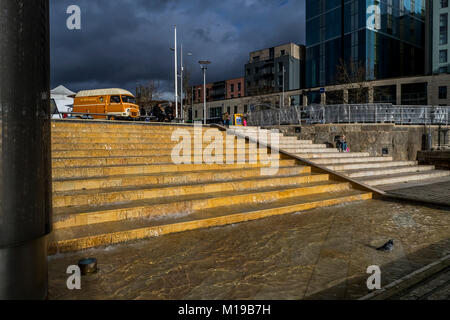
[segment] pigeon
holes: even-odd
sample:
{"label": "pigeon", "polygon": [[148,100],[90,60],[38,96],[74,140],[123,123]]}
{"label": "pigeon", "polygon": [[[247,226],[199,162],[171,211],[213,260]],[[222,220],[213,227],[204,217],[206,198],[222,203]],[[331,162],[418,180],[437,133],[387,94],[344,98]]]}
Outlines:
{"label": "pigeon", "polygon": [[376,249],[378,251],[392,251],[394,247],[394,240],[389,240],[388,242],[381,247]]}

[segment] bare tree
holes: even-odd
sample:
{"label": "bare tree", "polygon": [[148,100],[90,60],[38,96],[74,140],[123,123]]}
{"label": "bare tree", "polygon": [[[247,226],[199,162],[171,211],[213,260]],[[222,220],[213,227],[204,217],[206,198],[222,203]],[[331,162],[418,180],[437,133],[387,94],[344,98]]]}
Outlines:
{"label": "bare tree", "polygon": [[368,103],[368,83],[367,78],[366,67],[360,62],[355,62],[347,63],[340,58],[340,62],[337,66],[336,79],[336,83],[342,87],[348,90],[348,103]]}
{"label": "bare tree", "polygon": [[136,88],[136,97],[137,103],[140,107],[145,109],[147,112],[150,111],[154,104],[158,102],[161,98],[162,92],[160,88],[160,81],[150,80],[144,85],[138,85]]}

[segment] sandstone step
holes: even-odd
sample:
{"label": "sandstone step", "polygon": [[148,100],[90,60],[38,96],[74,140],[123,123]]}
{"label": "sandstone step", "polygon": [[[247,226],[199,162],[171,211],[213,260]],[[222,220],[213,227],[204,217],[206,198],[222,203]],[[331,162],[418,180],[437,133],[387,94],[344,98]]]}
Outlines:
{"label": "sandstone step", "polygon": [[307,154],[314,153],[336,153],[336,151],[335,149],[325,148],[317,148],[311,147],[307,146],[309,147],[297,147],[283,148],[279,148],[282,150],[293,154],[304,153],[309,153]]}
{"label": "sandstone step", "polygon": [[391,175],[403,173],[417,173],[434,170],[436,168],[433,166],[402,166],[392,167],[390,163],[386,163],[385,167],[381,168],[374,169],[354,170],[341,172],[345,175],[351,178],[374,177],[376,176]]}
{"label": "sandstone step", "polygon": [[[67,158],[53,158],[52,163],[53,169],[58,168],[85,167],[113,166],[134,165],[144,165],[167,164],[174,164],[171,156],[154,156],[150,157],[146,156],[119,156],[117,157],[107,156],[105,157],[89,157]],[[260,161],[265,166],[268,157],[257,157],[257,163],[250,162],[248,158],[243,162],[235,157],[233,165],[237,164],[242,165],[251,164],[256,165],[260,165]],[[283,157],[277,157],[280,161],[286,159]],[[195,159],[192,160],[191,164],[195,164]],[[228,161],[225,158],[224,163]],[[212,163],[207,165],[213,165]]]}
{"label": "sandstone step", "polygon": [[371,193],[345,190],[331,194],[318,194],[286,198],[275,202],[267,202],[259,204],[246,203],[238,205],[226,204],[222,207],[206,210],[199,210],[176,216],[171,215],[163,219],[138,219],[123,221],[116,221],[56,230],[50,235],[49,254],[61,253],[86,249],[102,246],[106,246],[173,233],[210,227],[216,227],[264,218],[272,216],[300,212],[317,208],[370,199],[372,197]]}
{"label": "sandstone step", "polygon": [[[171,144],[175,145],[184,140],[180,140],[182,139],[173,140],[170,138],[155,138],[155,136],[143,137],[145,138],[133,137],[126,138],[118,137],[97,137],[93,136],[91,137],[82,137],[66,138],[52,137],[52,147],[53,145],[90,144],[135,144],[154,145]],[[237,143],[237,141],[242,141],[244,140],[237,137],[229,136],[228,139],[223,139],[223,144],[231,142]],[[207,142],[207,140],[203,140],[199,139],[199,141],[206,145],[210,144],[212,142]],[[191,144],[198,143],[192,136]]]}
{"label": "sandstone step", "polygon": [[[254,168],[220,170],[214,169],[198,171],[182,172],[165,172],[145,174],[134,174],[103,176],[98,175],[90,178],[61,179],[53,178],[53,192],[57,192],[111,188],[143,185],[200,183],[226,181],[230,181],[234,179],[239,179],[255,177],[260,177],[262,174],[261,168],[256,167]],[[285,176],[311,173],[311,167],[295,166],[288,167],[280,167],[275,176]]]}
{"label": "sandstone step", "polygon": [[390,175],[378,176],[374,178],[363,178],[357,179],[368,185],[371,186],[385,185],[399,183],[405,183],[414,181],[418,181],[450,176],[450,171],[433,170],[431,171],[427,171],[419,173],[414,173],[398,174]]}
{"label": "sandstone step", "polygon": [[344,164],[367,163],[376,162],[386,162],[393,161],[393,157],[356,157],[354,158],[333,158],[315,159],[311,161],[314,162],[314,163],[325,166],[329,165]]}
{"label": "sandstone step", "polygon": [[[170,150],[180,145],[180,142],[172,142],[168,143],[119,143],[121,144],[113,143],[68,143],[66,144],[52,143],[52,152],[61,151],[84,150],[159,150],[166,149]],[[254,143],[248,144],[243,141],[240,143],[237,142],[233,143],[217,143],[217,148],[228,149],[232,150],[237,148],[242,149],[256,148],[258,144]],[[201,144],[188,143],[185,145],[193,150],[204,150],[213,143],[210,142],[205,142]]]}
{"label": "sandstone step", "polygon": [[[130,175],[137,175],[161,173],[169,173],[184,172],[208,170],[222,171],[240,169],[250,169],[268,167],[260,162],[256,164],[251,164],[247,163],[243,164],[211,164],[207,166],[203,164],[182,164],[178,165],[167,163],[144,165],[126,165],[87,167],[53,167],[53,179],[76,178],[103,177],[107,176]],[[296,165],[296,160],[279,160],[279,167],[290,167]]]}
{"label": "sandstone step", "polygon": [[[125,129],[128,131],[138,131],[142,130],[155,131],[166,131],[179,129],[194,130],[195,126],[191,124],[168,124],[164,125],[141,122],[123,122],[121,123],[115,122],[95,121],[91,122],[87,121],[77,122],[75,121],[73,122],[69,121],[56,122],[52,122],[51,127],[52,131],[75,131],[79,132],[83,131],[94,131],[92,130],[103,131],[108,130],[113,131],[119,129]],[[204,130],[214,129],[215,131],[220,129],[209,126],[203,126],[199,126]]]}
{"label": "sandstone step", "polygon": [[323,144],[307,144],[289,143],[279,143],[278,147],[283,150],[287,150],[299,148],[312,149],[327,149],[327,146]]}
{"label": "sandstone step", "polygon": [[331,170],[336,171],[361,170],[364,169],[385,168],[388,164],[390,168],[391,167],[414,166],[415,166],[419,163],[416,161],[391,161],[393,162],[385,161],[378,162],[364,162],[360,163],[340,164],[335,165],[331,164],[327,164],[326,167]]}
{"label": "sandstone step", "polygon": [[[150,157],[152,161],[155,158],[165,158],[169,159],[161,162],[172,162],[172,149],[164,149],[160,150],[156,149],[110,149],[112,150],[104,149],[86,149],[84,150],[52,151],[52,158],[72,158],[95,157],[134,157],[143,156]],[[234,149],[223,149],[213,153],[213,155],[221,156],[225,159],[225,155],[235,155],[235,159],[238,154],[252,155],[260,154],[260,150],[266,155],[266,149],[258,150],[259,149],[254,150],[250,148],[245,150],[239,149],[237,151]],[[207,154],[200,149],[191,150],[191,156]]]}
{"label": "sandstone step", "polygon": [[323,153],[309,153],[305,152],[297,153],[292,153],[300,157],[308,159],[313,159],[334,158],[354,158],[369,157],[370,155],[369,153],[363,152],[344,153],[340,153],[333,151],[335,152]]}
{"label": "sandstone step", "polygon": [[78,206],[95,206],[134,201],[156,199],[166,197],[171,197],[201,194],[207,195],[216,192],[235,192],[245,190],[256,190],[275,186],[282,187],[321,182],[329,180],[329,175],[325,174],[298,174],[298,175],[259,177],[242,178],[233,180],[226,181],[183,184],[164,184],[145,185],[99,189],[83,190],[64,192],[53,192],[53,208],[71,207]]}
{"label": "sandstone step", "polygon": [[[157,133],[147,132],[130,132],[123,130],[124,131],[106,132],[74,132],[70,131],[66,132],[52,132],[52,139],[60,139],[66,141],[70,141],[73,139],[120,139],[124,140],[131,139],[135,139],[150,140],[150,142],[155,141],[159,138],[170,141],[173,135],[173,132],[161,132]],[[222,131],[222,136],[225,137],[227,136],[232,137],[232,135],[225,135]],[[193,139],[195,137],[194,133],[189,133]]]}

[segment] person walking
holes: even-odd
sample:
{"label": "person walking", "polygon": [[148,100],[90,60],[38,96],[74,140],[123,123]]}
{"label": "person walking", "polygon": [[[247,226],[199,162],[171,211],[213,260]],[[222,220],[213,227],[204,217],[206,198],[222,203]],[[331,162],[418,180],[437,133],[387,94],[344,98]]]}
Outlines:
{"label": "person walking", "polygon": [[348,148],[348,144],[346,140],[346,136],[344,134],[342,137],[342,152],[349,152]]}
{"label": "person walking", "polygon": [[232,126],[231,116],[227,111],[226,115],[227,119],[227,126],[228,128],[231,124]]}

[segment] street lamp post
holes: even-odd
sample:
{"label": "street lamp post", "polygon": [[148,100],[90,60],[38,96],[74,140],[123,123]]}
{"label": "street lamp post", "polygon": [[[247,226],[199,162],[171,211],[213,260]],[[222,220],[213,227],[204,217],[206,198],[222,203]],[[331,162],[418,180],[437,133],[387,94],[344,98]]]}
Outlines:
{"label": "street lamp post", "polygon": [[286,70],[284,64],[283,67],[283,85],[282,100],[282,106],[284,109],[285,105],[285,74]]}
{"label": "street lamp post", "polygon": [[174,78],[175,84],[175,105],[176,115],[176,119],[178,119],[178,63],[177,58],[178,60],[177,51],[177,28],[175,24],[174,29],[175,40],[174,43],[174,52],[175,68],[174,66],[175,74],[175,80]]}
{"label": "street lamp post", "polygon": [[203,72],[204,83],[203,88],[204,98],[203,117],[203,122],[205,126],[207,124],[206,109],[206,74],[207,66],[212,63],[209,61],[203,60],[205,61],[199,61],[199,63]]}
{"label": "street lamp post", "polygon": [[[184,95],[183,88],[184,86],[183,81],[184,71],[185,69],[183,61],[183,46],[181,43],[181,76],[180,74],[181,80],[181,118],[183,123],[185,119],[184,110]],[[187,53],[188,56],[192,56],[192,53],[188,52],[190,53]]]}

